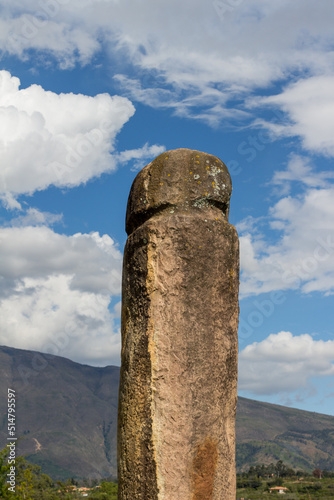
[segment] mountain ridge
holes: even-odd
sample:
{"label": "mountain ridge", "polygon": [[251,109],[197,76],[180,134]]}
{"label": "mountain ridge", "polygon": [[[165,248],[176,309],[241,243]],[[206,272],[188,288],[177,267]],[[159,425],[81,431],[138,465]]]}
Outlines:
{"label": "mountain ridge", "polygon": [[[104,477],[115,478],[117,473],[116,460],[116,442],[119,366],[94,367],[74,362],[64,357],[32,351],[0,346],[0,374],[2,382],[0,386],[0,444],[3,448],[7,441],[7,388],[15,389],[17,397],[17,421],[18,453],[25,455],[28,460],[42,466],[42,470],[58,480],[70,477],[97,479]],[[236,424],[237,446],[237,470],[244,470],[258,463],[268,463],[281,459],[291,467],[311,470],[315,468],[334,470],[334,416],[310,412],[239,397]]]}

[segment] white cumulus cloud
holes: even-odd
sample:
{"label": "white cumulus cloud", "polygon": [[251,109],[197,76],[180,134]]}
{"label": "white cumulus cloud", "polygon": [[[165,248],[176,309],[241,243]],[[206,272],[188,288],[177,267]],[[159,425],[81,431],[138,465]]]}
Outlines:
{"label": "white cumulus cloud", "polygon": [[269,395],[283,393],[289,393],[306,388],[312,377],[334,376],[334,340],[316,340],[308,334],[294,336],[291,332],[282,331],[276,334],[272,334],[262,341],[248,345],[239,353],[239,389],[259,395]]}
{"label": "white cumulus cloud", "polygon": [[102,94],[93,97],[77,94],[58,94],[48,91],[37,85],[33,85],[25,89],[20,89],[20,80],[6,71],[0,71],[0,195],[10,207],[17,207],[16,197],[23,193],[32,193],[37,190],[41,190],[53,185],[61,187],[70,187],[78,185],[104,172],[111,171],[116,168],[116,161],[111,154],[114,149],[114,141],[117,134],[134,113],[134,107],[127,98]]}
{"label": "white cumulus cloud", "polygon": [[273,183],[279,187],[283,186],[283,191],[289,190],[290,182],[297,181],[306,187],[301,194],[283,196],[271,207],[267,216],[257,221],[249,218],[237,225],[240,237],[241,257],[241,296],[270,292],[274,290],[299,289],[304,293],[317,292],[332,294],[334,290],[334,188],[331,180],[332,172],[320,172],[316,176],[309,162],[293,155],[286,171],[275,172]]}
{"label": "white cumulus cloud", "polygon": [[31,207],[27,209],[25,214],[21,214],[16,217],[12,218],[8,224],[8,225],[21,227],[24,226],[50,226],[56,223],[61,223],[63,218],[62,214],[55,214],[47,212],[43,212],[35,208]]}
{"label": "white cumulus cloud", "polygon": [[144,167],[146,159],[152,157],[154,158],[166,150],[165,146],[156,145],[150,146],[147,142],[143,147],[131,150],[124,151],[119,153],[116,157],[119,164],[127,163],[131,161],[135,161],[133,165],[132,170],[138,170]]}
{"label": "white cumulus cloud", "polygon": [[286,114],[288,118],[288,122],[283,124],[257,121],[268,128],[279,137],[292,136],[299,136],[305,149],[312,152],[322,153],[330,156],[334,156],[334,138],[333,134],[334,126],[334,75],[329,75],[318,75],[299,80],[285,88],[282,93],[264,98],[257,101],[267,105],[273,105],[281,108]]}
{"label": "white cumulus cloud", "polygon": [[[108,0],[34,0],[25,4],[0,0],[3,10],[0,40],[0,50],[27,59],[31,50],[45,58],[56,59],[61,67],[68,68],[77,63],[88,64],[98,52],[105,49],[113,55],[113,75],[117,74],[122,91],[153,107],[169,107],[179,114],[204,120],[214,125],[224,120],[247,116],[244,101],[252,90],[265,91],[274,83],[280,84],[292,76],[297,85],[267,100],[272,106],[280,106],[288,112],[292,121],[291,127],[284,129],[286,133],[302,136],[306,147],[332,153],[333,144],[324,123],[331,123],[333,59],[332,1],[328,0],[315,4],[313,0],[277,1],[258,0],[234,1],[215,0],[209,3],[202,0],[158,2],[154,0]],[[129,64],[130,70],[127,74],[123,66],[115,68],[115,62],[119,56]],[[315,123],[309,121],[313,110],[315,114]]]}
{"label": "white cumulus cloud", "polygon": [[115,319],[119,314],[118,309],[111,311],[109,305],[112,296],[118,297],[120,293],[122,255],[113,241],[109,236],[96,233],[84,234],[79,233],[69,236],[57,234],[47,226],[31,226],[0,228],[0,250],[2,257],[0,267],[0,306],[1,324],[0,343],[13,347],[31,349],[61,355],[76,361],[101,366],[107,364],[119,363],[120,337]]}

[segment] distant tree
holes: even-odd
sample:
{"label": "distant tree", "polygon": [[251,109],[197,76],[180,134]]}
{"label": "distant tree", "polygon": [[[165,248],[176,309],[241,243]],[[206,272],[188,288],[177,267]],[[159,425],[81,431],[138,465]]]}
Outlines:
{"label": "distant tree", "polygon": [[16,487],[16,491],[18,494],[18,498],[31,499],[33,494],[34,486],[34,482],[33,471],[31,468],[27,467],[23,467],[21,472],[21,476]]}
{"label": "distant tree", "polygon": [[276,475],[279,477],[283,477],[286,476],[287,472],[287,468],[285,464],[284,464],[282,460],[280,460],[276,463],[275,468]]}
{"label": "distant tree", "polygon": [[254,466],[252,466],[249,468],[248,475],[249,476],[255,476],[256,474],[256,470]]}
{"label": "distant tree", "polygon": [[68,481],[70,485],[78,486],[78,482],[75,478],[71,477]]}
{"label": "distant tree", "polygon": [[313,471],[313,475],[315,478],[322,479],[323,475],[323,471],[322,473],[321,469],[317,468],[314,470]]}
{"label": "distant tree", "polygon": [[262,482],[260,480],[252,479],[254,480],[249,480],[249,484],[248,485],[250,488],[257,489],[262,485]]}
{"label": "distant tree", "polygon": [[275,475],[276,471],[275,469],[275,465],[274,463],[270,463],[267,467],[267,472],[268,476],[270,476]]}
{"label": "distant tree", "polygon": [[321,476],[324,478],[333,478],[334,476],[334,472],[331,472],[326,469],[325,468],[322,472],[323,475]]}
{"label": "distant tree", "polygon": [[0,453],[0,494],[2,498],[8,498],[9,493],[7,487],[7,475],[9,471],[9,467],[7,459],[8,453],[8,448],[4,448]]}
{"label": "distant tree", "polygon": [[291,468],[287,468],[286,472],[286,476],[289,477],[294,477],[296,474],[295,470]]}
{"label": "distant tree", "polygon": [[237,488],[251,488],[255,489],[259,488],[262,484],[262,481],[253,477],[253,478],[246,479],[242,478],[237,479]]}
{"label": "distant tree", "polygon": [[118,489],[117,484],[111,482],[107,482],[103,481],[100,486],[99,491],[101,500],[116,500],[117,498],[117,491]]}
{"label": "distant tree", "polygon": [[268,476],[268,469],[265,465],[261,465],[260,469],[259,474],[260,477],[264,477]]}
{"label": "distant tree", "polygon": [[0,452],[0,499],[21,500],[21,499],[30,500],[55,500],[59,498],[59,496],[54,488],[54,484],[51,478],[45,474],[41,473],[41,467],[29,463],[22,457],[16,457],[15,462],[15,492],[9,491],[7,480],[7,476],[10,467],[7,459],[8,451],[7,447]]}

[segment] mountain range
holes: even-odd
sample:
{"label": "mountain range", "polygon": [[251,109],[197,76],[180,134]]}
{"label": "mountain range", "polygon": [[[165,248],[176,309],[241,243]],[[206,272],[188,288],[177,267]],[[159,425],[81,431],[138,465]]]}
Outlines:
{"label": "mountain range", "polygon": [[[100,368],[79,364],[62,357],[2,346],[0,350],[0,447],[4,447],[8,441],[7,418],[7,388],[16,390],[16,419],[17,453],[25,456],[28,461],[40,465],[43,471],[55,479],[65,479],[69,477],[95,479],[116,477],[116,440],[119,367],[111,366]],[[236,423],[237,445],[237,470],[246,470],[252,465],[274,462],[281,459],[290,467],[312,471],[315,467],[334,471],[334,417],[261,402],[239,397]]]}

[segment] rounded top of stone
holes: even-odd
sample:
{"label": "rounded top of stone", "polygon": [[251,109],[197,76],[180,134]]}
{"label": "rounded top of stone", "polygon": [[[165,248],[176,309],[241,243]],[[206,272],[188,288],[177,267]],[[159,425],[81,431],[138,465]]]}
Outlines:
{"label": "rounded top of stone", "polygon": [[221,210],[228,220],[229,204],[232,188],[231,177],[225,164],[217,156],[194,150],[181,148],[164,152],[156,158],[139,172],[132,185],[128,201],[126,219],[126,230],[129,235],[154,214],[173,207],[175,210],[188,211],[193,208],[198,209],[211,206]]}

